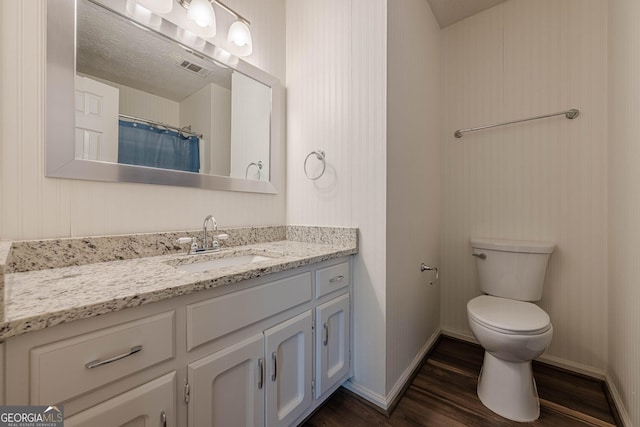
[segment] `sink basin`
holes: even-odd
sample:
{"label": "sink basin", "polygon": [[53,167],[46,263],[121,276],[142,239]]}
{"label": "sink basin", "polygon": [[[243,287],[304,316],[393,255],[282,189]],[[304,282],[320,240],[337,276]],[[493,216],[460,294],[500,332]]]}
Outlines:
{"label": "sink basin", "polygon": [[180,270],[190,272],[202,272],[220,268],[235,266],[259,262],[273,259],[274,258],[260,255],[238,255],[236,256],[222,258],[205,260],[198,262],[174,266]]}

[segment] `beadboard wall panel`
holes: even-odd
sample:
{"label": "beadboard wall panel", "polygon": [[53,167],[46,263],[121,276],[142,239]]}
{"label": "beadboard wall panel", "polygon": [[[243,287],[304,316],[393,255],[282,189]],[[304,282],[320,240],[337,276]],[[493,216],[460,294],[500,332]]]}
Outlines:
{"label": "beadboard wall panel", "polygon": [[438,331],[440,324],[440,283],[428,284],[435,279],[435,272],[420,272],[420,262],[433,266],[440,266],[440,170],[439,111],[440,103],[439,88],[440,58],[439,27],[427,2],[423,0],[388,1],[387,66],[387,221],[386,227],[387,237],[387,324],[386,367],[387,395],[402,388],[401,382],[415,359],[421,360],[420,354],[431,336]]}
{"label": "beadboard wall panel", "polygon": [[[607,3],[597,0],[543,0],[539,1],[511,0],[442,30],[442,129],[443,170],[442,321],[442,329],[469,335],[466,311],[466,302],[480,293],[469,241],[470,237],[487,237],[553,241],[558,246],[550,259],[541,306],[549,313],[554,327],[554,338],[546,355],[604,373],[607,356],[607,200],[606,195]],[[576,107],[582,111],[579,119],[554,118],[465,134],[461,140],[453,137],[454,130],[560,111]]]}
{"label": "beadboard wall panel", "polygon": [[[188,188],[122,183],[108,183],[44,178],[45,111],[46,5],[46,0],[3,0],[1,4],[2,57],[0,62],[2,83],[2,139],[0,239],[9,240],[193,229],[199,228],[205,215],[213,213],[222,227],[234,226],[283,224],[285,220],[285,188],[277,195],[224,192]],[[285,81],[285,0],[252,1],[234,0],[228,4],[252,21],[254,53],[246,60]],[[281,163],[284,174],[284,149]]]}
{"label": "beadboard wall panel", "polygon": [[[385,391],[385,286],[386,162],[386,0],[287,0],[287,224],[352,225],[360,228],[360,253],[356,256],[354,276],[355,284],[353,305],[354,321],[354,387],[373,401],[384,405]],[[306,155],[318,149],[326,151],[326,171],[320,179],[314,181],[305,177],[303,166]],[[311,175],[320,172],[318,160],[312,155],[307,163]]]}
{"label": "beadboard wall panel", "polygon": [[608,120],[609,140],[608,149],[609,257],[608,366],[607,379],[614,392],[622,418],[627,426],[640,426],[640,312],[638,308],[640,301],[640,288],[637,281],[640,276],[640,227],[640,167],[640,120],[640,29],[640,3],[635,0],[608,1],[609,13],[609,103]]}

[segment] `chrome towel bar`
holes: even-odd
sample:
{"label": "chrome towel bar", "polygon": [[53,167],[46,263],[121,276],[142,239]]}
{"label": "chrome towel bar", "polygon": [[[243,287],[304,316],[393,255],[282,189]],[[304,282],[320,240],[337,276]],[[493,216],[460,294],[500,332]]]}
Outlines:
{"label": "chrome towel bar", "polygon": [[571,110],[544,115],[532,117],[524,119],[516,120],[502,123],[483,126],[465,129],[459,129],[454,132],[454,136],[457,138],[461,138],[464,133],[487,129],[502,126],[518,123],[535,120],[557,116],[564,115],[568,119],[574,119],[580,115],[580,111],[576,109],[569,109]]}

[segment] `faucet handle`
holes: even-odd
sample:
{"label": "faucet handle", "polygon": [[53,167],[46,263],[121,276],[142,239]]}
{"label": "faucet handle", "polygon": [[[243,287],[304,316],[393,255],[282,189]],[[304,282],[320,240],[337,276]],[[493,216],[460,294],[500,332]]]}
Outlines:
{"label": "faucet handle", "polygon": [[194,253],[194,252],[198,250],[197,238],[193,237],[181,237],[176,240],[177,245],[178,244],[182,244],[191,243],[191,244],[187,253],[188,254]]}

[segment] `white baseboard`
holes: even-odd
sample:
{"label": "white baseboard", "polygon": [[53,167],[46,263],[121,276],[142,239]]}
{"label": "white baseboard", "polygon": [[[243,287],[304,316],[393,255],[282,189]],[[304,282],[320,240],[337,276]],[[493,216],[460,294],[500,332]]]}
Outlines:
{"label": "white baseboard", "polygon": [[343,384],[343,386],[357,395],[368,401],[373,404],[386,411],[387,409],[387,405],[385,397],[353,381],[353,379],[349,379],[348,381]]}
{"label": "white baseboard", "polygon": [[615,405],[624,427],[633,427],[630,417],[628,413],[621,397],[613,380],[610,376],[606,375],[605,381],[610,392],[611,396],[614,401]]}
{"label": "white baseboard", "polygon": [[578,363],[553,356],[543,354],[537,360],[541,362],[567,370],[601,380],[605,380],[605,370]]}
{"label": "white baseboard", "polygon": [[369,389],[360,385],[352,379],[343,384],[343,386],[364,399],[386,411],[391,407],[391,405],[403,389],[407,382],[411,380],[412,374],[429,351],[433,346],[441,332],[438,328],[427,341],[394,385],[390,392],[385,397]]}
{"label": "white baseboard", "polygon": [[[601,380],[605,380],[605,371],[601,369],[549,355],[544,354],[535,360],[560,368]],[[465,341],[479,344],[474,336],[461,332],[443,329],[441,334]]]}
{"label": "white baseboard", "polygon": [[407,382],[411,380],[412,374],[429,351],[433,346],[441,334],[440,329],[437,329],[428,340],[399,378],[386,397],[387,408],[391,405],[403,389]]}
{"label": "white baseboard", "polygon": [[452,330],[448,329],[442,329],[441,332],[444,335],[464,341],[470,342],[476,344],[480,345],[479,344],[475,337],[473,335],[466,333]]}

